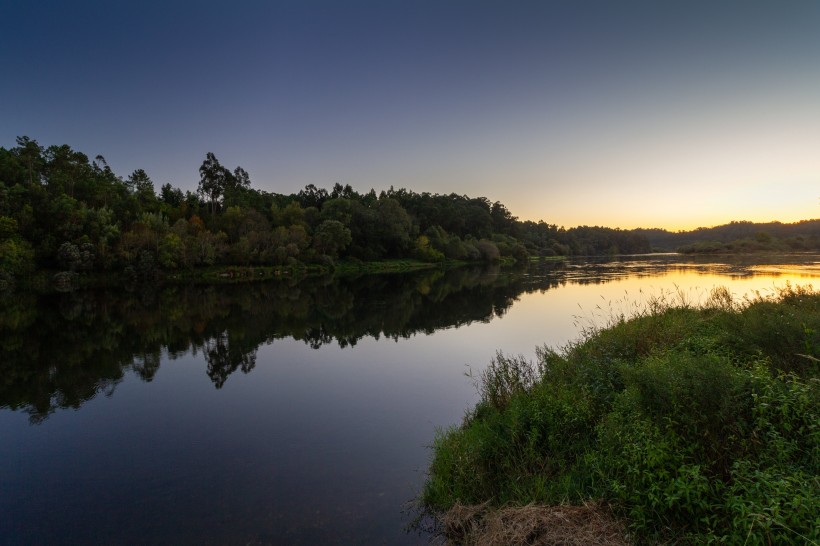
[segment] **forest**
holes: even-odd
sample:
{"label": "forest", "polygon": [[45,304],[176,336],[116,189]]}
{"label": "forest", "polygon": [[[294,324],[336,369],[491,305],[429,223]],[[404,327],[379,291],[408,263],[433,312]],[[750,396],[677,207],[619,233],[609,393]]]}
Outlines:
{"label": "forest", "polygon": [[248,172],[238,166],[232,169],[222,165],[213,153],[207,153],[199,169],[198,191],[183,191],[167,182],[157,189],[149,174],[140,168],[124,177],[115,173],[101,155],[93,159],[67,145],[43,146],[29,137],[17,137],[15,148],[0,148],[0,285],[8,285],[35,272],[47,272],[65,280],[91,272],[112,272],[138,279],[152,279],[163,273],[213,266],[303,266],[312,264],[331,268],[340,262],[356,263],[409,258],[426,262],[457,261],[522,261],[532,256],[589,255],[649,252],[650,246],[645,235],[617,229],[584,226],[568,229],[544,222],[520,221],[501,202],[455,194],[417,193],[403,188],[359,193],[349,185],[336,184],[329,190],[310,184],[297,193],[285,195],[253,188]]}
{"label": "forest", "polygon": [[683,232],[654,229],[626,230],[595,226],[564,227],[542,221],[520,221],[502,202],[467,195],[419,193],[404,188],[360,193],[347,184],[335,183],[330,190],[309,184],[297,193],[283,194],[253,188],[249,173],[241,167],[227,168],[209,151],[198,169],[198,191],[183,191],[167,182],[158,188],[145,170],[137,169],[125,177],[115,173],[101,155],[91,158],[65,144],[45,147],[29,137],[17,137],[15,148],[0,148],[0,289],[38,272],[53,275],[56,283],[70,283],[82,274],[111,272],[137,280],[155,279],[163,274],[217,266],[319,267],[330,270],[340,263],[356,264],[409,259],[424,262],[524,262],[532,257],[637,254],[653,251],[678,251],[688,253],[721,253],[820,250],[820,220],[807,220],[793,224],[740,222]]}

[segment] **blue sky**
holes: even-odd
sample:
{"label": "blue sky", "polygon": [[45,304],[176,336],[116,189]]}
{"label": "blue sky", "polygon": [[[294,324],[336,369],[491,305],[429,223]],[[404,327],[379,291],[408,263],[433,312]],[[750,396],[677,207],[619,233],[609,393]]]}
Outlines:
{"label": "blue sky", "polygon": [[310,183],[327,188],[340,181],[360,190],[406,187],[418,191],[480,195],[503,202],[516,216],[569,226],[584,224],[681,229],[742,219],[791,221],[820,216],[820,2],[764,2],[454,1],[72,2],[6,0],[0,20],[0,146],[13,146],[16,135],[27,135],[46,145],[66,143],[92,157],[101,153],[121,176],[143,167],[158,185],[168,182],[187,190],[196,189],[199,165],[210,150],[228,167],[240,165],[249,171],[254,187],[289,194]]}

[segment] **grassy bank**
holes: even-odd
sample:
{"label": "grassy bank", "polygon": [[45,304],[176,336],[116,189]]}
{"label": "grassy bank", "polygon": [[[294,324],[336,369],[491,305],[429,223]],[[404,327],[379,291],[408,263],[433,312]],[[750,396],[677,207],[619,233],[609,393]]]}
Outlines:
{"label": "grassy bank", "polygon": [[[427,482],[420,499],[423,508],[445,521],[450,510],[486,503],[496,508],[534,504],[552,507],[571,504],[607,506],[625,526],[625,537],[636,543],[812,544],[820,540],[820,294],[809,289],[786,287],[776,296],[735,303],[726,290],[716,290],[702,307],[656,301],[636,317],[615,317],[606,328],[588,330],[581,340],[558,351],[542,348],[533,362],[498,354],[476,383],[482,398],[460,427],[438,432]],[[526,544],[538,543],[538,528],[532,529]],[[456,540],[480,542],[481,536],[461,537]]]}

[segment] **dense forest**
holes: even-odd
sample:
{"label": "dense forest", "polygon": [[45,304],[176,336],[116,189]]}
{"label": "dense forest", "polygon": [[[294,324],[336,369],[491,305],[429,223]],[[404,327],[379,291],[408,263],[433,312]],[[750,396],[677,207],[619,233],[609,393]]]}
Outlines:
{"label": "dense forest", "polygon": [[249,174],[241,167],[230,169],[222,165],[213,153],[207,153],[199,169],[198,191],[186,193],[166,182],[158,190],[146,171],[139,168],[124,178],[113,171],[101,155],[92,159],[67,145],[42,146],[29,137],[19,137],[11,150],[0,147],[0,285],[42,269],[70,277],[85,272],[121,272],[136,278],[152,278],[163,272],[218,265],[255,266],[335,265],[339,260],[369,262],[403,257],[432,262],[448,260],[478,261],[523,260],[530,256],[589,255],[648,252],[649,244],[644,235],[623,230],[586,226],[567,229],[543,222],[520,221],[501,203],[481,197],[419,193],[404,189],[360,193],[338,183],[328,190],[311,185],[294,194],[269,193],[252,187]]}
{"label": "dense forest", "polygon": [[280,194],[253,188],[248,172],[238,165],[232,170],[222,165],[213,153],[207,153],[200,167],[197,192],[183,191],[166,182],[158,190],[148,174],[139,168],[124,178],[113,171],[102,156],[90,157],[65,145],[42,146],[29,137],[18,137],[14,148],[0,148],[0,288],[40,270],[56,274],[57,282],[66,282],[85,272],[116,272],[137,279],[152,279],[164,272],[184,271],[209,266],[334,266],[340,261],[351,263],[401,259],[426,261],[521,261],[533,256],[581,256],[645,253],[652,251],[734,252],[820,249],[820,220],[808,220],[794,224],[735,222],[722,226],[675,233],[659,229],[624,230],[601,227],[581,226],[568,229],[544,222],[520,221],[501,202],[467,195],[418,193],[403,188],[359,193],[350,186],[337,183],[329,190],[310,184],[296,194]]}

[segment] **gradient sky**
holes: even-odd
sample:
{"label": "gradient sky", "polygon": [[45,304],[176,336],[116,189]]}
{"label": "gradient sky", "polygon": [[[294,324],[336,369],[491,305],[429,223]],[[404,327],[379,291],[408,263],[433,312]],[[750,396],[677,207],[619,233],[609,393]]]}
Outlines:
{"label": "gradient sky", "polygon": [[240,1],[233,2],[4,0],[0,20],[0,146],[12,147],[16,136],[27,135],[46,145],[66,143],[92,157],[101,153],[120,176],[143,167],[155,182],[194,191],[205,152],[213,151],[224,166],[244,166],[256,188],[290,194],[311,183],[328,188],[338,181],[361,191],[403,186],[419,192],[456,193],[502,201],[517,217],[558,224],[687,229],[738,220],[791,221],[820,217],[820,1],[493,1]]}

